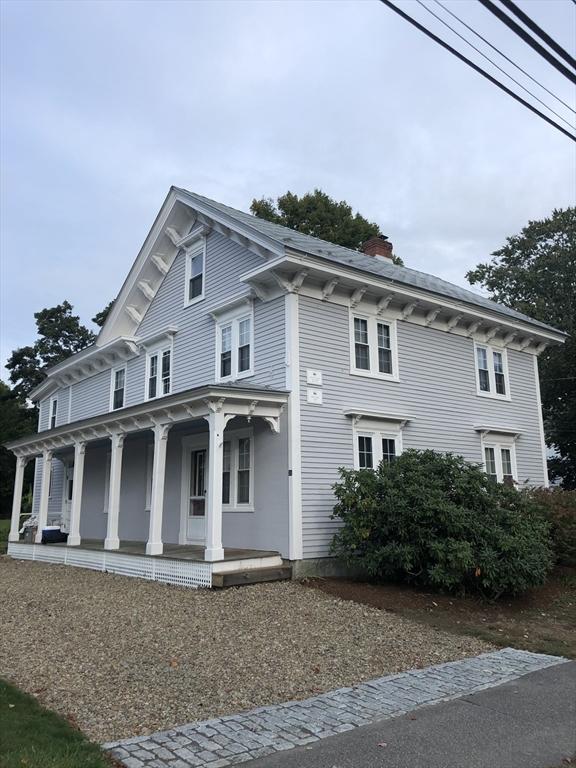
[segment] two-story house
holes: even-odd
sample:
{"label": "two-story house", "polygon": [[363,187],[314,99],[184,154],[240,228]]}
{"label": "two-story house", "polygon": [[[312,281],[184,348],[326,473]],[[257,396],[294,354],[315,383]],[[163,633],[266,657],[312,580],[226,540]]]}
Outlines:
{"label": "two-story house", "polygon": [[[33,394],[40,411],[38,432],[8,444],[18,462],[8,554],[101,569],[176,583],[210,586],[225,573],[277,567],[289,560],[299,574],[326,565],[334,530],[332,486],[341,467],[374,467],[411,447],[454,452],[483,465],[497,480],[546,486],[546,457],[539,391],[537,356],[547,345],[562,343],[566,334],[441,279],[394,264],[386,238],[372,238],[362,254],[253,217],[182,189],[172,187],[94,344],[52,368]],[[32,458],[36,464],[33,509],[39,523],[36,543],[24,543],[19,536],[23,470]],[[42,531],[51,522],[69,533],[66,545],[41,545]]]}

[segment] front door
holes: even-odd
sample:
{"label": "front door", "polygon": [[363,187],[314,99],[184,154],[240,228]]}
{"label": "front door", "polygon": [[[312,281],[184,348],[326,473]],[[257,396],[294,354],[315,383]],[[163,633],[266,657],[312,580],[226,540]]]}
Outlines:
{"label": "front door", "polygon": [[64,532],[68,533],[70,529],[73,482],[74,465],[66,463],[64,466],[64,481],[63,494],[62,517],[62,521],[61,528]]}
{"label": "front door", "polygon": [[207,472],[207,448],[201,449],[192,449],[190,453],[189,476],[189,489],[186,537],[189,542],[204,544],[205,538],[205,516]]}

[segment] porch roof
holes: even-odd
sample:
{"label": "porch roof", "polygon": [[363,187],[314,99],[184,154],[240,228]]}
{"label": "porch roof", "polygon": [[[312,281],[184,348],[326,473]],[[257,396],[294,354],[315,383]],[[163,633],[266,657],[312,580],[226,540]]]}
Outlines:
{"label": "porch roof", "polygon": [[170,424],[202,418],[215,411],[221,411],[227,416],[261,417],[267,422],[273,431],[278,432],[280,415],[288,399],[288,391],[276,390],[240,385],[213,386],[209,385],[194,388],[160,398],[73,422],[48,430],[31,434],[8,442],[3,445],[18,456],[35,456],[46,450],[52,450],[74,445],[77,441],[89,441],[105,438],[117,433],[127,433],[150,429],[159,424]]}

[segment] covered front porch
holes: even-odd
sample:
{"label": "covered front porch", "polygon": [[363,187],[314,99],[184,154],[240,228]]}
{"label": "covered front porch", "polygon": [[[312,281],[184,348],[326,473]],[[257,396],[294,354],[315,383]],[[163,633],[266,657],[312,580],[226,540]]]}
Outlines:
{"label": "covered front porch", "polygon": [[[282,529],[288,529],[288,513],[272,492],[288,474],[282,460],[284,453],[280,420],[287,397],[285,393],[227,387],[197,389],[33,435],[10,444],[18,459],[9,543],[9,555],[60,562],[180,583],[182,573],[196,573],[198,586],[206,586],[213,573],[282,566]],[[19,537],[23,474],[26,462],[40,457],[42,468],[37,504],[37,532],[33,543],[24,543]],[[67,544],[42,544],[42,532],[54,518],[53,466],[57,464],[62,477],[62,526],[68,535]],[[167,570],[179,575],[176,581],[165,578]]]}

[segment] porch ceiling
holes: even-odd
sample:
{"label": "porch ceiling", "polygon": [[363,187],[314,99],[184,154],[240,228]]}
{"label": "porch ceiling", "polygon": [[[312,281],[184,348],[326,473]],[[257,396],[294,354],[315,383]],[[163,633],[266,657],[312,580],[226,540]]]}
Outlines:
{"label": "porch ceiling", "polygon": [[222,412],[227,420],[236,416],[259,417],[265,420],[273,431],[278,432],[280,415],[288,399],[288,391],[274,390],[229,385],[199,387],[90,418],[74,422],[49,430],[29,435],[6,443],[6,447],[18,456],[32,457],[46,450],[55,450],[71,446],[80,441],[88,442],[109,437],[119,433],[127,434],[149,429],[162,424],[169,425],[206,417],[213,412]]}

